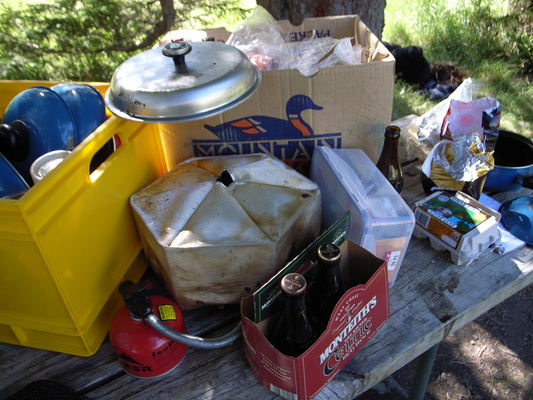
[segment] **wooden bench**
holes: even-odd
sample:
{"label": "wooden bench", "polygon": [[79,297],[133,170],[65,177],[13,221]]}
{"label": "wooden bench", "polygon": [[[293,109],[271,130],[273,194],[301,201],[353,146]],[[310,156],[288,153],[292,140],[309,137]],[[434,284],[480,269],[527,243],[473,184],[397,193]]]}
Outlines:
{"label": "wooden bench", "polygon": [[[449,253],[433,250],[428,239],[419,239],[412,237],[398,277],[390,292],[391,316],[383,327],[319,395],[319,399],[352,399],[383,381],[397,370],[424,353],[425,370],[431,367],[436,345],[450,334],[533,282],[533,248],[527,246],[505,255],[493,252],[467,266],[457,266],[450,261]],[[58,382],[74,389],[93,399],[167,399],[251,399],[255,400],[281,398],[259,385],[243,354],[241,338],[229,346],[214,350],[189,349],[187,355],[178,367],[166,375],[151,379],[139,379],[124,373],[117,361],[111,344],[106,340],[95,355],[87,358],[0,343],[0,368],[2,379],[0,383],[0,399],[8,398],[31,382],[42,379]],[[238,306],[209,307],[185,312],[189,333],[202,336],[218,336],[230,330],[239,319]],[[411,205],[425,196],[419,181],[419,166],[413,164],[404,168],[406,179],[403,197]],[[512,193],[499,193],[493,197],[501,202],[522,195],[530,195],[526,189]],[[417,391],[423,393],[427,376],[422,375]]]}

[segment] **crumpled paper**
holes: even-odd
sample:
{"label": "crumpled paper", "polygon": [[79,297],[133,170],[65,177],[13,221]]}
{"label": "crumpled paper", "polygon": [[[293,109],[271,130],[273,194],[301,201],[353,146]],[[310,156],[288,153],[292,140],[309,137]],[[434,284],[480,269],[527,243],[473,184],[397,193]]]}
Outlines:
{"label": "crumpled paper", "polygon": [[501,106],[497,99],[486,97],[481,98],[466,102],[451,99],[448,114],[444,120],[442,130],[442,138],[456,141],[456,137],[463,135],[476,135],[484,140],[484,132],[488,129],[499,129],[499,119]]}

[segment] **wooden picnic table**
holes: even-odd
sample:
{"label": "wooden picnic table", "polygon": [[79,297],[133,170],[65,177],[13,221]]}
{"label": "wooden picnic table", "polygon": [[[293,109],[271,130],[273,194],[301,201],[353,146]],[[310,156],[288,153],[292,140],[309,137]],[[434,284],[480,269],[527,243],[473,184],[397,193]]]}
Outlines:
{"label": "wooden picnic table", "polygon": [[[412,237],[397,279],[390,291],[390,317],[379,332],[321,392],[318,399],[352,399],[383,381],[393,373],[422,354],[426,354],[427,367],[431,367],[435,346],[452,333],[533,282],[533,247],[527,246],[504,255],[493,252],[466,266],[458,266],[451,262],[449,253],[434,250],[428,240]],[[149,379],[139,379],[124,373],[118,363],[111,345],[107,339],[95,354],[88,358],[0,343],[0,399],[5,399],[37,380],[51,380],[72,388],[92,399],[252,399],[256,400],[281,398],[259,385],[243,353],[241,338],[229,346],[213,350],[189,349],[184,359],[176,369],[161,377]],[[203,336],[219,336],[230,330],[239,320],[238,306],[206,307],[185,312],[187,326],[191,334]],[[419,165],[415,163],[404,167],[406,181],[403,196],[410,205],[425,197],[419,179]],[[498,193],[493,197],[500,202],[531,193],[524,188],[517,192]],[[425,390],[424,376],[419,390]]]}

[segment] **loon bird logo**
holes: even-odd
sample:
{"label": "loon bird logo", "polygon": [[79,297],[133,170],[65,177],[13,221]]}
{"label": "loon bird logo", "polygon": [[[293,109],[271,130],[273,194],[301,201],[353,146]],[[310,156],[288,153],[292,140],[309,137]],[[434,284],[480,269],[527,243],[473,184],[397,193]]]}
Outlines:
{"label": "loon bird logo", "polygon": [[342,148],[342,136],[341,132],[315,134],[311,125],[304,120],[302,113],[308,110],[318,111],[323,110],[322,106],[316,105],[308,95],[298,94],[289,98],[285,107],[286,118],[281,118],[262,115],[247,116],[214,126],[204,124],[205,128],[217,137],[214,139],[192,139],[192,146],[195,157],[264,153],[269,154],[283,161],[293,168],[307,176],[310,170],[312,154],[317,146],[327,146],[333,148]]}
{"label": "loon bird logo", "polygon": [[302,112],[308,110],[322,110],[323,107],[316,105],[309,96],[303,95],[294,95],[287,101],[286,108],[286,113],[287,119],[278,118],[259,115],[251,116],[227,122],[216,126],[204,125],[207,129],[223,140],[248,140],[253,141],[258,140],[288,138],[309,137],[313,136],[313,129],[302,117]]}

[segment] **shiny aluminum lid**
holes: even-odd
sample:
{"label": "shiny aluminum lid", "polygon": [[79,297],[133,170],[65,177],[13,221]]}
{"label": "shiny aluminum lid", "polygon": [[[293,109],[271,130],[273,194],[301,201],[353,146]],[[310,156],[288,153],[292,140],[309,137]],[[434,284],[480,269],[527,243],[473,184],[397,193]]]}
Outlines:
{"label": "shiny aluminum lid", "polygon": [[116,69],[105,97],[106,104],[110,111],[120,117],[136,121],[161,123],[170,122],[182,122],[206,118],[235,107],[253,94],[261,82],[261,75],[259,71],[240,50],[233,46],[211,41],[190,43],[186,42],[173,42],[161,47],[140,53],[127,60]]}

